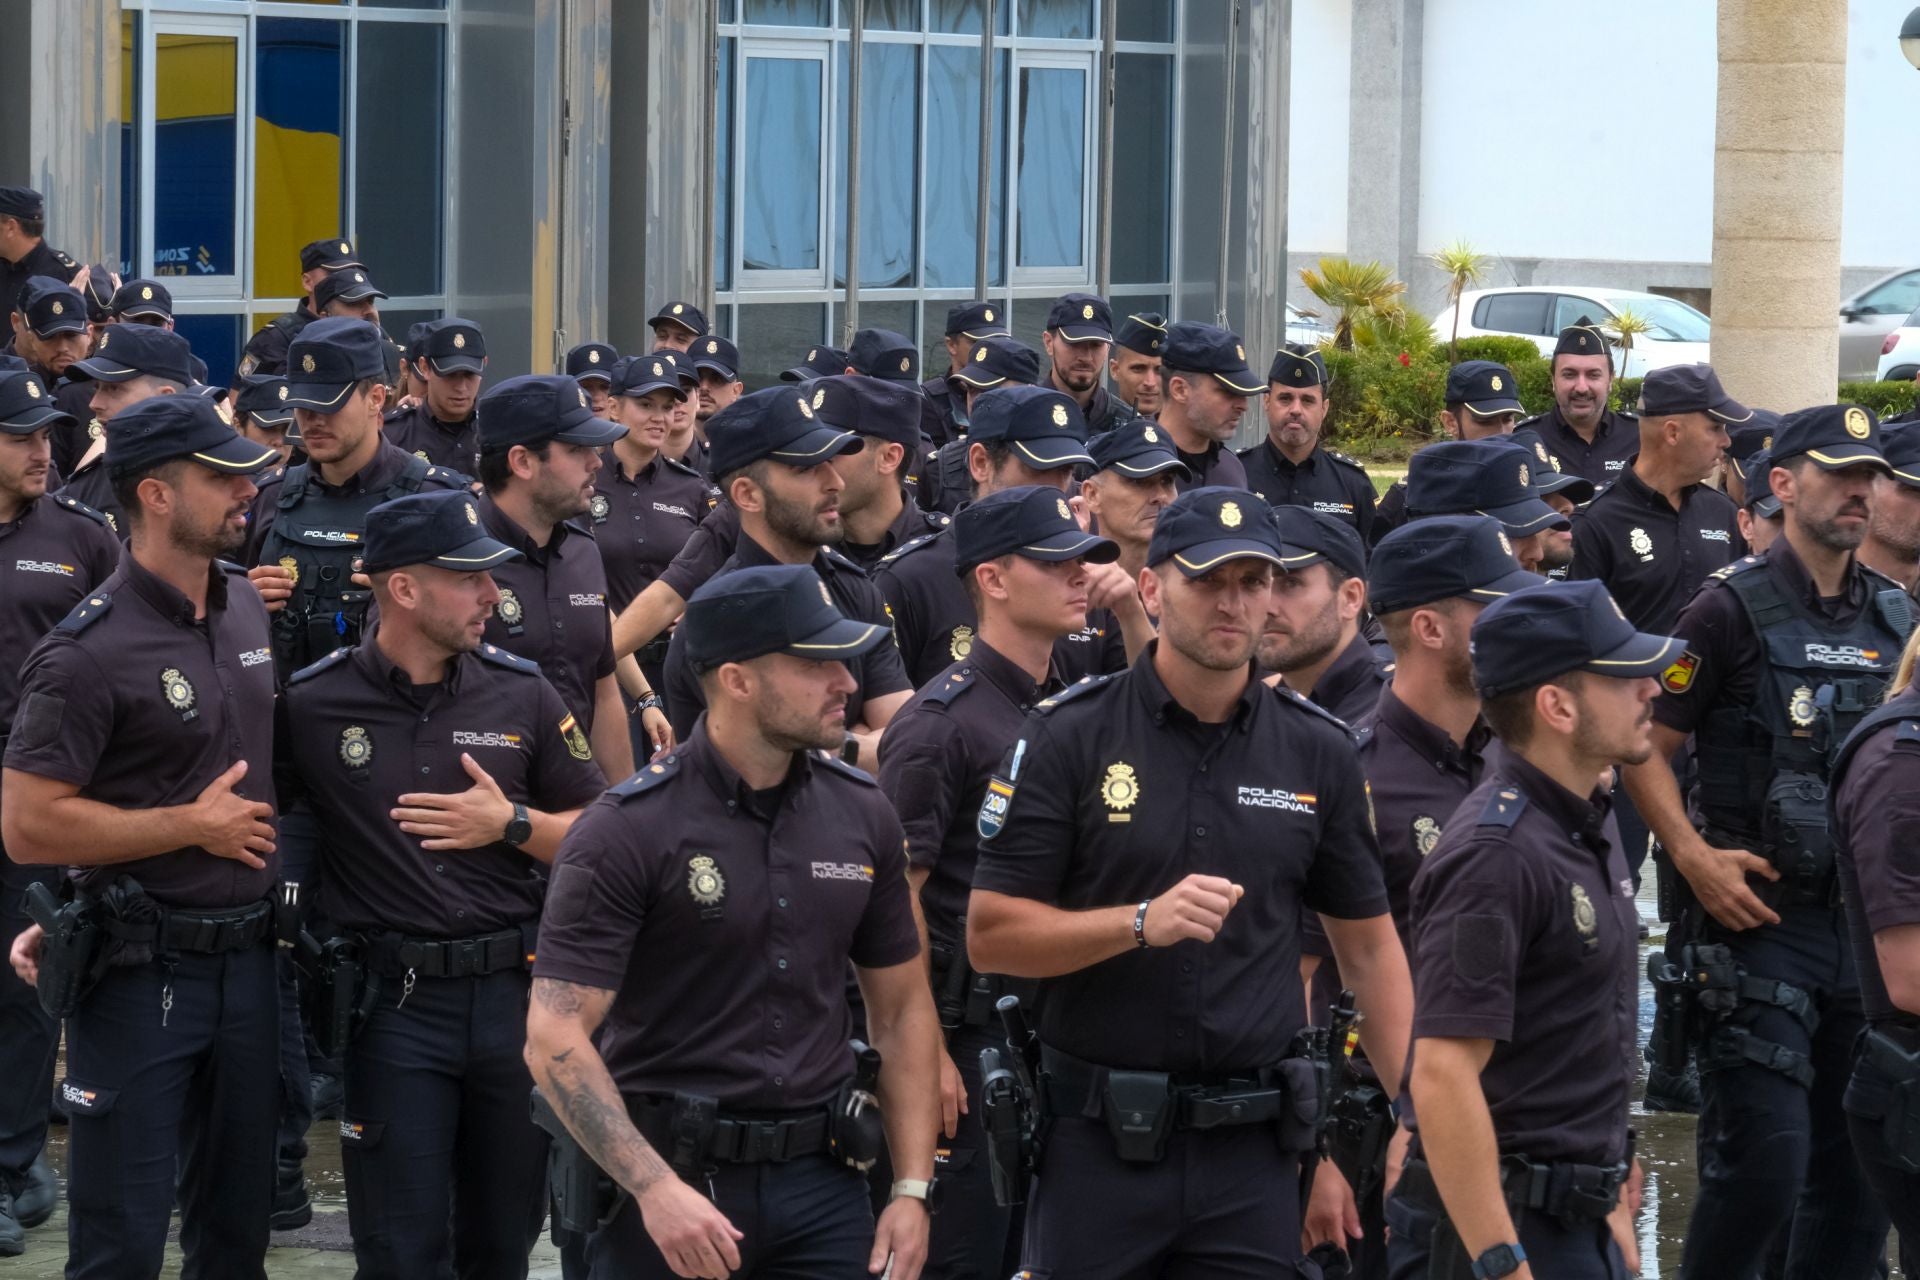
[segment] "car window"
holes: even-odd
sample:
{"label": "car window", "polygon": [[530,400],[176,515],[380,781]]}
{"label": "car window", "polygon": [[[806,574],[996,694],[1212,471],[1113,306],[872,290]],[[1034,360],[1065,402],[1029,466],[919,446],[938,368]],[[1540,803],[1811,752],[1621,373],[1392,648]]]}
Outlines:
{"label": "car window", "polygon": [[1920,306],[1920,272],[1908,272],[1869,291],[1856,299],[1854,305],[1856,310],[1878,315],[1908,314]]}
{"label": "car window", "polygon": [[1559,294],[1555,299],[1553,323],[1553,332],[1557,333],[1570,326],[1583,323],[1594,325],[1604,324],[1609,317],[1608,309],[1592,299]]}
{"label": "car window", "polygon": [[1704,342],[1710,341],[1710,321],[1705,315],[1690,306],[1675,299],[1654,295],[1638,297],[1608,297],[1607,301],[1616,313],[1626,309],[1648,321],[1651,326],[1645,336],[1655,341]]}
{"label": "car window", "polygon": [[1475,304],[1472,320],[1474,327],[1485,331],[1543,336],[1551,332],[1547,326],[1549,311],[1554,295],[1543,293],[1499,293],[1485,296]]}

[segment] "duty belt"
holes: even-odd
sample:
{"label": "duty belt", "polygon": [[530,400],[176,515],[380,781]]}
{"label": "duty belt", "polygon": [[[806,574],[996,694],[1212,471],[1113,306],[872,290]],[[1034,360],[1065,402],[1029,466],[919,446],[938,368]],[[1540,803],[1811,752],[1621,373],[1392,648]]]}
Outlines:
{"label": "duty belt", "polygon": [[[821,1109],[783,1117],[757,1118],[719,1114],[704,1145],[703,1158],[720,1163],[779,1163],[828,1151],[831,1114]],[[634,1109],[635,1125],[657,1150],[671,1150],[674,1108],[669,1101],[642,1100]]]}
{"label": "duty belt", "polygon": [[271,935],[273,916],[271,902],[261,901],[243,907],[213,911],[170,908],[163,908],[155,938],[155,951],[215,954],[244,950],[265,941]]}
{"label": "duty belt", "polygon": [[[1168,1078],[1168,1094],[1173,1105],[1173,1127],[1187,1131],[1274,1122],[1287,1105],[1287,1091],[1275,1071],[1261,1070],[1247,1073],[1191,1076],[1175,1075]],[[1106,1119],[1107,1082],[1114,1069],[1081,1060],[1043,1044],[1044,1089],[1047,1110],[1051,1115]]]}
{"label": "duty belt", "polygon": [[[1508,1156],[1501,1159],[1500,1174],[1505,1201],[1511,1209],[1535,1211],[1572,1223],[1595,1223],[1604,1221],[1615,1208],[1621,1186],[1626,1182],[1631,1160],[1607,1167],[1566,1162],[1538,1163],[1521,1156]],[[1423,1158],[1409,1157],[1395,1194],[1439,1209],[1443,1204],[1428,1163]]]}
{"label": "duty belt", "polygon": [[418,977],[468,977],[527,967],[526,944],[520,929],[472,937],[447,940],[408,937],[391,933],[372,933],[365,938],[368,969],[385,977],[398,977],[410,973]]}

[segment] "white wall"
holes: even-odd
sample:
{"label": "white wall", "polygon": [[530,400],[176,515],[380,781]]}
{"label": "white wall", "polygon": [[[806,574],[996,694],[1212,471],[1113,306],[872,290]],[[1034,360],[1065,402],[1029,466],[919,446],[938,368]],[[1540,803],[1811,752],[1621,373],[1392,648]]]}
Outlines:
{"label": "white wall", "polygon": [[1295,0],[1292,10],[1292,47],[1289,107],[1288,204],[1288,243],[1290,251],[1339,254],[1346,252],[1349,163],[1348,115],[1351,74],[1351,0]]}
{"label": "white wall", "polygon": [[1914,213],[1920,202],[1920,165],[1916,164],[1914,122],[1920,118],[1920,74],[1901,56],[1896,34],[1915,0],[1851,0],[1849,7],[1848,91],[1843,189],[1843,262],[1849,266],[1899,267],[1920,263],[1920,224]]}

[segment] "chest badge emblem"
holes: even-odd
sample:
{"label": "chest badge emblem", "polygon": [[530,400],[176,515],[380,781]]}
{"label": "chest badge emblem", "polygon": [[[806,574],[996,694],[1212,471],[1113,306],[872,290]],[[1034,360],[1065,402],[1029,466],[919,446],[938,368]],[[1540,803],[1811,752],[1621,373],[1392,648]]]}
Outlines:
{"label": "chest badge emblem", "polygon": [[1441,827],[1432,816],[1416,816],[1412,824],[1413,841],[1417,852],[1423,858],[1431,854],[1441,835]]}
{"label": "chest badge emblem", "polygon": [[192,712],[196,701],[196,692],[190,680],[177,668],[166,668],[160,674],[160,684],[164,698],[171,708],[183,714],[183,718],[192,718],[187,713]]}
{"label": "chest badge emblem", "polygon": [[974,633],[971,627],[963,625],[954,628],[951,635],[950,648],[950,658],[954,661],[959,661],[969,656],[974,643]]}
{"label": "chest badge emblem", "polygon": [[697,855],[689,861],[688,890],[695,902],[704,907],[718,906],[725,896],[726,884],[724,876],[713,859],[705,855]]}
{"label": "chest badge emblem", "polygon": [[596,494],[590,501],[589,509],[593,520],[597,523],[604,522],[609,514],[610,506],[608,499],[602,494]]}
{"label": "chest badge emblem", "polygon": [[1596,908],[1584,887],[1574,883],[1570,888],[1573,922],[1576,931],[1584,941],[1591,942],[1597,938],[1597,928],[1598,920]]}
{"label": "chest badge emblem", "polygon": [[1629,531],[1629,546],[1632,553],[1640,557],[1644,562],[1653,559],[1654,547],[1651,538],[1643,528],[1635,527]]}
{"label": "chest badge emblem", "polygon": [[355,725],[342,730],[338,749],[340,758],[348,768],[359,769],[369,766],[373,755],[373,745],[368,731],[363,727]]}
{"label": "chest badge emblem", "polygon": [[297,586],[299,581],[299,567],[297,559],[291,556],[281,557],[278,562],[279,566],[288,573],[291,585]]}
{"label": "chest badge emblem", "polygon": [[1109,811],[1108,822],[1129,822],[1132,814],[1125,812],[1134,806],[1140,793],[1140,787],[1133,767],[1123,762],[1116,762],[1108,767],[1102,787],[1102,798]]}
{"label": "chest badge emblem", "polygon": [[501,620],[509,626],[517,626],[522,622],[524,615],[523,607],[512,590],[502,590],[496,607],[496,611]]}
{"label": "chest badge emblem", "polygon": [[1817,708],[1812,690],[1804,685],[1796,688],[1790,697],[1788,709],[1789,719],[1796,728],[1805,729],[1813,725],[1817,717]]}

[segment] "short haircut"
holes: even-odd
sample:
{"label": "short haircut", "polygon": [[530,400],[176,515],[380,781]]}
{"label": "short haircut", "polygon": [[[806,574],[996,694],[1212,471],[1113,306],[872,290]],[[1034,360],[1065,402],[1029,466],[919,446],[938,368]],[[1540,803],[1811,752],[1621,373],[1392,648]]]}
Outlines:
{"label": "short haircut", "polygon": [[738,478],[747,478],[764,491],[768,488],[769,460],[763,457],[752,461],[734,469],[718,477],[717,482],[721,493],[731,499],[731,485]]}
{"label": "short haircut", "polygon": [[[977,442],[984,451],[987,458],[989,477],[998,472],[1013,454],[1013,446],[1005,440],[997,439]],[[972,480],[969,467],[969,476],[972,496],[976,499],[984,495],[981,481]]]}
{"label": "short haircut", "polygon": [[1375,615],[1385,635],[1389,645],[1398,654],[1411,646],[1411,622],[1414,612],[1425,610],[1441,613],[1452,620],[1464,602],[1461,597],[1446,597],[1438,600],[1382,614]]}
{"label": "short haircut", "polygon": [[[975,571],[978,565],[969,567],[959,576],[968,599],[974,608],[976,621],[984,610],[984,598]],[[1015,556],[1010,553],[979,563],[990,563],[1001,567],[1004,572]]]}
{"label": "short haircut", "polygon": [[32,238],[43,238],[45,231],[45,217],[26,217],[15,215],[9,215],[18,223],[22,234]]}
{"label": "short haircut", "polygon": [[1535,695],[1539,688],[1551,684],[1571,692],[1577,697],[1581,695],[1586,678],[1586,672],[1573,670],[1526,687],[1483,699],[1482,714],[1487,724],[1504,745],[1516,749],[1524,748],[1532,738],[1536,726]]}
{"label": "short haircut", "polygon": [[[511,447],[502,450],[481,452],[478,465],[478,478],[489,495],[503,491],[512,477],[509,459],[511,451]],[[548,458],[551,440],[521,446],[544,463]]]}
{"label": "short haircut", "polygon": [[149,477],[158,479],[170,487],[177,487],[182,470],[190,464],[184,457],[162,461],[138,471],[111,474],[111,487],[115,501],[122,509],[130,525],[137,525],[143,521],[144,513],[138,493],[140,483]]}

